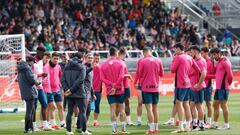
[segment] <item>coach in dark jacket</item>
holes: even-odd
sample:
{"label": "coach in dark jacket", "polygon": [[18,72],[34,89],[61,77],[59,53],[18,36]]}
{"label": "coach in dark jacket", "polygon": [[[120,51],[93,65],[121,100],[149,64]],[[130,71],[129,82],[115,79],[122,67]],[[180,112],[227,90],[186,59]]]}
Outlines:
{"label": "coach in dark jacket", "polygon": [[20,89],[20,93],[21,93],[22,100],[29,100],[37,98],[37,90],[35,86],[37,84],[37,80],[35,79],[33,74],[31,70],[31,68],[27,62],[22,61],[22,62],[19,63],[18,68],[18,81]]}
{"label": "coach in dark jacket", "polygon": [[64,70],[63,73],[61,81],[63,89],[65,93],[63,94],[66,96],[67,100],[68,107],[68,111],[66,119],[66,126],[67,132],[72,132],[71,129],[71,119],[73,112],[73,111],[75,104],[79,107],[80,112],[79,113],[77,125],[79,128],[81,123],[82,131],[85,132],[86,130],[86,120],[87,122],[86,113],[87,104],[86,101],[86,91],[84,87],[84,82],[86,75],[86,68],[81,62],[82,55],[78,56],[79,57],[75,57],[70,60],[69,61]]}
{"label": "coach in dark jacket", "polygon": [[27,58],[27,62],[21,61],[18,66],[17,68],[18,70],[18,80],[21,96],[24,101],[25,99],[26,105],[25,124],[25,133],[28,133],[33,131],[33,115],[35,111],[34,102],[38,95],[37,92],[36,85],[38,85],[40,84],[34,77],[33,73],[32,73],[30,65],[33,65],[34,61],[34,59],[31,55]]}

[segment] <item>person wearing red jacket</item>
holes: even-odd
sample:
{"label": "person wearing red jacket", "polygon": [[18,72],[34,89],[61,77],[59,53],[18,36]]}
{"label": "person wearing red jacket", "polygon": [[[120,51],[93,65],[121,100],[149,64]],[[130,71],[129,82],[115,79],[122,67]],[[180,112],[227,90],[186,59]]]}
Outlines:
{"label": "person wearing red jacket", "polygon": [[204,99],[206,103],[207,108],[208,118],[205,126],[206,128],[210,128],[210,126],[212,123],[212,107],[211,103],[212,97],[212,89],[213,91],[212,83],[212,79],[216,78],[215,77],[215,71],[214,62],[209,56],[209,49],[206,47],[205,47],[201,49],[201,56],[206,60],[207,64],[207,72],[205,80],[206,88],[204,94]]}
{"label": "person wearing red jacket", "polygon": [[213,48],[210,53],[212,54],[213,58],[217,61],[216,66],[216,90],[215,92],[213,105],[214,107],[214,120],[211,126],[211,128],[215,128],[214,129],[218,128],[218,124],[219,112],[220,105],[221,107],[223,112],[224,120],[225,123],[222,128],[219,128],[225,130],[230,129],[229,120],[228,118],[229,112],[227,103],[229,95],[230,86],[233,80],[233,76],[231,63],[228,58],[225,57],[221,55],[221,50],[218,48]]}

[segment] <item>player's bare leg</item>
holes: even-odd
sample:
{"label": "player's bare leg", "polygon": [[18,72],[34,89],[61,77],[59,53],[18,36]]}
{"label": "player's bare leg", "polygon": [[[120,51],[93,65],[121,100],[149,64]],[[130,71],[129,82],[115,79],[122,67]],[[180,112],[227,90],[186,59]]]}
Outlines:
{"label": "player's bare leg", "polygon": [[132,120],[131,122],[130,109],[130,98],[128,98],[130,97],[126,98],[124,102],[125,106],[124,105],[126,117],[127,123],[129,125],[133,125]]}
{"label": "player's bare leg", "polygon": [[52,128],[57,129],[61,128],[56,124],[55,117],[55,110],[56,108],[54,102],[50,102],[48,105],[49,115],[49,117]]}
{"label": "player's bare leg", "polygon": [[143,106],[142,99],[142,93],[139,89],[138,92],[138,97],[137,95],[138,100],[137,113],[137,125],[140,126],[142,121],[141,119],[142,113],[142,104]]}
{"label": "player's bare leg", "polygon": [[117,133],[118,132],[117,127],[116,115],[117,105],[116,103],[112,103],[114,104],[110,104],[110,117],[112,124],[112,129],[113,133]]}
{"label": "player's bare leg", "polygon": [[197,102],[196,107],[198,114],[199,126],[200,130],[204,130],[204,113],[202,103],[198,103]]}
{"label": "player's bare leg", "polygon": [[176,100],[176,103],[178,111],[179,125],[179,129],[180,133],[182,131],[184,131],[183,122],[183,117],[184,111],[183,102],[178,100]]}
{"label": "player's bare leg", "polygon": [[159,129],[158,128],[158,105],[157,104],[153,104],[152,106],[152,110],[154,118],[154,129],[155,133],[158,133]]}
{"label": "player's bare leg", "polygon": [[207,111],[208,115],[207,113],[208,119],[206,124],[209,128],[212,123],[212,110],[213,112],[212,107],[211,101],[206,101]]}
{"label": "player's bare leg", "polygon": [[214,100],[213,104],[214,112],[214,120],[211,126],[211,128],[215,129],[219,127],[218,126],[219,112],[220,102],[219,100]]}
{"label": "player's bare leg", "polygon": [[227,130],[225,129],[230,129],[229,120],[229,110],[227,105],[227,101],[223,100],[225,101],[220,101],[220,104],[223,112],[224,122],[224,126],[220,129]]}
{"label": "player's bare leg", "polygon": [[62,102],[56,102],[56,105],[58,110],[58,114],[60,122],[60,125],[62,128],[65,127],[64,114],[63,106]]}
{"label": "player's bare leg", "polygon": [[183,104],[184,109],[185,113],[186,122],[186,126],[185,130],[188,131],[190,131],[190,124],[192,120],[192,117],[190,108],[189,101],[184,101]]}
{"label": "player's bare leg", "polygon": [[147,113],[148,122],[149,128],[149,133],[154,133],[155,128],[154,121],[154,115],[152,110],[153,110],[152,104],[145,104],[146,109]]}
{"label": "player's bare leg", "polygon": [[168,121],[163,124],[166,125],[178,125],[178,121],[175,122],[174,120],[177,113],[177,106],[175,102],[173,105],[173,106],[171,114],[171,116]]}
{"label": "player's bare leg", "polygon": [[198,124],[198,112],[196,108],[196,106],[194,102],[190,102],[191,116],[192,114],[193,124],[193,129],[197,128]]}
{"label": "player's bare leg", "polygon": [[121,125],[122,129],[122,132],[123,134],[127,133],[126,128],[126,118],[124,106],[123,104],[117,104],[118,108],[118,113],[119,111]]}

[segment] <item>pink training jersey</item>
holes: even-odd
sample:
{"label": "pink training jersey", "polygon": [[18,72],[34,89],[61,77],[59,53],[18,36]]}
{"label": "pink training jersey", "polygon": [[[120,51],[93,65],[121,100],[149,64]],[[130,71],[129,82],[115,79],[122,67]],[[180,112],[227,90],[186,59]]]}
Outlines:
{"label": "pink training jersey", "polygon": [[194,85],[198,83],[201,75],[202,70],[203,72],[204,70],[206,74],[207,70],[207,65],[206,61],[203,57],[199,57],[201,58],[195,59],[195,60],[200,70],[201,71],[195,70],[197,69],[192,69],[190,80],[191,84],[191,90],[195,91],[199,91],[206,87],[205,81],[202,82],[196,90],[194,87]]}
{"label": "pink training jersey", "polygon": [[100,72],[100,65],[98,64],[94,66],[93,71],[93,88],[94,92],[100,92],[101,91],[101,87]]}
{"label": "pink training jersey", "polygon": [[[128,74],[128,70],[127,65],[125,61],[121,59],[118,60],[123,64],[124,68],[124,73],[125,75]],[[130,85],[127,77],[124,77],[123,81],[124,87],[125,88],[126,88],[130,87]]]}
{"label": "pink training jersey", "polygon": [[205,81],[206,86],[208,87],[212,86],[212,79],[216,78],[215,77],[215,72],[214,61],[212,60],[208,57],[206,60],[207,64],[207,72],[206,76]]}
{"label": "pink training jersey", "polygon": [[[50,79],[50,75],[48,74],[47,76],[43,78],[43,84],[42,82],[44,92],[47,93],[51,93],[51,88]],[[49,63],[46,63],[43,67],[43,72],[48,73],[49,71]]]}
{"label": "pink training jersey", "polygon": [[[233,75],[231,67],[231,62],[227,58],[222,56],[218,62],[217,61],[216,68],[216,89],[228,89],[228,91],[230,87],[229,87],[231,84],[233,79]],[[223,80],[224,78],[225,80],[225,81]]]}
{"label": "pink training jersey", "polygon": [[139,65],[140,65],[142,60],[144,59],[142,58],[138,60],[137,67],[134,79],[134,85],[136,86],[140,86],[141,82],[142,79],[140,78],[139,73],[140,75],[139,69]]}
{"label": "pink training jersey", "polygon": [[59,92],[60,90],[60,80],[62,75],[62,71],[60,66],[58,63],[55,67],[51,67],[49,64],[49,73],[50,77],[51,91],[54,92]]}
{"label": "pink training jersey", "polygon": [[107,90],[107,95],[109,95],[111,94],[111,90],[113,87],[113,85],[115,85],[116,93],[113,94],[115,95],[119,95],[124,94],[124,87],[123,83],[124,73],[124,67],[120,61],[114,58],[109,58],[108,60],[101,65],[100,76],[102,82],[105,83]]}
{"label": "pink training jersey", "polygon": [[191,56],[188,55],[183,52],[182,52],[173,59],[171,66],[171,72],[174,73],[175,73],[175,87],[178,88],[190,88],[191,86],[189,75],[192,69],[192,68],[198,71],[200,71],[199,67],[198,66]]}
{"label": "pink training jersey", "polygon": [[161,60],[154,57],[150,55],[151,56],[146,57],[142,59],[138,68],[139,72],[139,77],[142,78],[141,84],[143,93],[144,92],[159,92],[159,89],[160,77],[164,76],[163,75],[163,66]]}

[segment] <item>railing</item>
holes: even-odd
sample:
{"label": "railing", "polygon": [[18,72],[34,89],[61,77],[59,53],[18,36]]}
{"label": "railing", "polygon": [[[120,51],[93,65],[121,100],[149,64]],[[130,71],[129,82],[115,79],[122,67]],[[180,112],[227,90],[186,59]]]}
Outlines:
{"label": "railing", "polygon": [[[221,12],[223,16],[226,15],[231,15],[231,13],[235,13],[239,12],[240,8],[239,6],[235,4],[232,0],[203,0],[205,1],[201,0],[198,0],[197,2],[198,4],[209,8],[207,9],[210,11],[211,15],[213,14],[212,9],[213,6],[215,2],[218,2],[220,7],[221,7]],[[239,14],[236,14],[236,16],[239,16]]]}
{"label": "railing", "polygon": [[[126,56],[128,58],[139,58],[143,57],[143,52],[140,50],[128,50]],[[171,50],[169,50],[162,52],[158,50],[153,50],[152,53],[153,56],[158,57],[172,57],[172,53]],[[101,55],[99,56],[103,59],[104,59],[108,58],[109,54],[109,51],[105,50],[107,51],[91,51],[92,54],[97,53]],[[77,53],[77,51],[53,51],[49,53],[51,53],[56,52],[60,54],[64,54],[68,56],[70,56],[75,53]],[[29,52],[28,50],[27,54],[36,54],[36,52]]]}
{"label": "railing", "polygon": [[[191,12],[198,18],[203,22],[203,20],[207,22],[211,28],[215,30],[216,32],[217,30],[217,33],[223,34],[223,32],[218,29],[226,29],[227,31],[227,27],[223,24],[218,21],[214,18],[210,16],[207,16],[207,14],[195,4],[190,0],[175,0]],[[233,37],[238,40],[240,40],[240,38],[235,34],[230,31],[230,32],[232,36]],[[200,28],[202,28],[203,24],[201,22],[200,24]]]}
{"label": "railing", "polygon": [[[126,56],[128,58],[139,58],[143,57],[143,53],[142,50],[128,50]],[[167,53],[167,57],[172,57],[173,55],[171,50],[169,50],[162,52],[158,50],[153,50],[152,53],[153,56],[161,58],[163,58],[165,57],[162,57],[162,53]],[[92,54],[97,53],[99,53],[102,59],[104,59],[108,58],[109,54],[109,51],[105,50],[107,51],[91,51]],[[76,51],[51,51],[53,52],[49,52],[51,53],[55,52],[61,54],[70,55],[78,52]],[[224,55],[224,52],[230,52],[230,49],[221,49],[221,51]],[[27,52],[27,54],[31,54],[33,55],[37,53],[35,52]]]}

